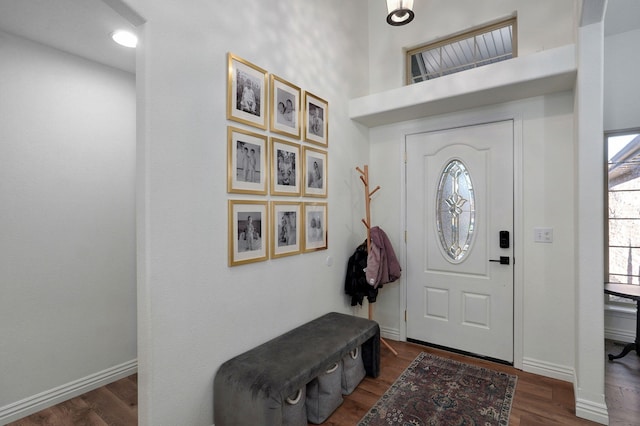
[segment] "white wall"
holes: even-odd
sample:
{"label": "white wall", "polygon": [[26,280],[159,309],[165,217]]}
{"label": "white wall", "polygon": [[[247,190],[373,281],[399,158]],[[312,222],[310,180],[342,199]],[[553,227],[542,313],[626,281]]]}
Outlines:
{"label": "white wall", "polygon": [[[128,2],[148,22],[142,27],[137,76],[139,83],[139,264],[139,416],[141,425],[210,425],[213,420],[213,379],[221,362],[328,311],[350,312],[349,301],[343,290],[347,258],[366,235],[359,218],[364,214],[361,186],[355,167],[366,162],[368,155],[367,130],[348,120],[348,99],[367,94],[367,19],[353,19],[367,13],[366,2],[334,0],[317,2],[270,0],[153,2],[138,0]],[[226,120],[226,55],[229,51],[329,101],[329,210],[329,250],[234,267],[227,267],[227,199],[270,199],[274,197],[229,195],[226,191],[227,126],[247,127]]]}
{"label": "white wall", "polygon": [[369,53],[370,93],[376,93],[404,85],[404,61],[405,50],[478,26],[512,16],[517,9],[518,23],[518,56],[523,56],[533,53],[569,44],[574,42],[574,18],[575,0],[540,0],[535,2],[528,0],[493,0],[489,2],[480,2],[476,0],[458,0],[454,2],[441,0],[419,1],[414,2],[415,18],[410,24],[402,27],[391,27],[386,22],[386,2],[378,0],[369,0]]}
{"label": "white wall", "polygon": [[[516,169],[523,188],[517,191],[516,197],[522,200],[522,227],[515,230],[514,241],[522,246],[523,258],[516,260],[524,272],[520,279],[524,298],[524,306],[515,308],[523,313],[523,352],[525,368],[549,375],[551,370],[568,380],[572,375],[574,345],[572,337],[575,328],[574,315],[574,270],[565,265],[575,265],[572,192],[574,183],[573,154],[573,92],[564,92],[491,107],[371,128],[371,149],[370,172],[372,182],[383,188],[372,204],[372,214],[376,221],[391,237],[395,246],[403,251],[402,231],[404,224],[400,209],[404,202],[402,177],[404,172],[402,152],[405,134],[437,129],[441,126],[467,125],[488,120],[516,118],[522,142],[522,164],[516,164]],[[403,277],[399,282],[384,286],[375,305],[375,317],[388,337],[403,336],[403,326],[399,309],[403,306],[402,284],[406,285]],[[533,228],[540,226],[554,228],[554,244],[533,243]]]}
{"label": "white wall", "polygon": [[[572,207],[554,188],[562,184],[571,195],[573,178],[572,125],[573,116],[572,95],[566,93],[509,105],[508,109],[523,114],[523,162],[522,179],[524,183],[523,200],[525,215],[522,219],[524,235],[519,236],[524,245],[525,261],[524,352],[525,361],[550,363],[569,375],[573,361],[570,355],[574,347],[567,337],[573,332],[572,309],[558,309],[573,306],[573,273],[567,270],[566,265],[575,263],[572,247],[573,236],[571,222]],[[444,2],[416,2],[415,21],[405,27],[391,27],[384,22],[385,8],[377,2],[370,2],[369,26],[370,32],[371,93],[403,85],[402,55],[404,49],[510,15],[517,9],[518,23],[518,49],[521,56],[574,42],[575,2],[556,2],[498,1],[490,5],[467,1],[452,3]],[[393,159],[400,159],[403,140],[400,124],[391,140],[384,139],[393,129],[371,129],[371,164],[372,181],[384,188],[373,205],[373,215],[396,239],[396,243],[401,247],[401,218],[398,212],[385,206],[402,204],[400,189],[403,170]],[[376,305],[376,317],[388,337],[403,336],[399,310],[404,306],[401,282],[385,287]],[[554,227],[555,244],[550,245],[532,244],[531,237],[534,226]],[[548,344],[539,324],[547,322],[563,331],[564,339],[558,346]],[[381,60],[384,55],[395,60]],[[548,31],[537,31],[543,25]]]}
{"label": "white wall", "polygon": [[640,56],[635,54],[640,44],[640,29],[634,30],[605,37],[604,46],[604,127],[605,131],[630,129],[640,127],[640,86],[637,71],[640,66]]}
{"label": "white wall", "polygon": [[[362,238],[363,194],[354,166],[370,163],[372,184],[383,186],[374,204],[374,217],[399,246],[400,210],[387,207],[398,201],[401,173],[400,152],[395,143],[373,134],[369,153],[368,130],[348,120],[347,100],[403,85],[402,49],[519,11],[519,56],[574,42],[573,2],[494,1],[489,8],[471,0],[453,5],[416,2],[416,21],[407,27],[391,28],[384,21],[384,1],[369,0],[369,18],[361,22],[350,17],[367,13],[365,0],[346,2],[335,0],[319,2],[241,0],[232,3],[191,0],[177,4],[127,0],[148,21],[141,30],[143,38],[139,51],[138,242],[139,266],[140,424],[210,424],[212,420],[212,381],[218,366],[225,360],[296,325],[331,310],[351,311],[342,289],[346,259]],[[226,193],[226,126],[238,124],[225,121],[226,55],[230,51],[329,101],[329,250],[232,268],[227,267],[227,198],[239,198]],[[570,185],[569,170],[561,170],[572,135],[572,94],[566,93],[521,101],[506,106],[522,112],[525,123],[524,142],[526,205],[533,210],[524,218],[524,229],[540,225],[555,227],[556,244],[548,248],[524,241],[529,262],[525,278],[529,297],[525,309],[525,357],[564,369],[572,364],[573,339],[563,339],[575,329],[571,310],[561,313],[575,300],[564,281],[575,281],[572,270],[561,263],[575,261],[573,247],[563,250],[560,243],[572,240],[571,231],[557,233],[572,213],[560,210],[561,193],[552,193],[555,184]],[[62,256],[62,235],[105,237],[77,210],[104,202],[103,196],[82,207],[77,204],[80,197],[45,192],[40,201],[24,200],[25,213],[10,230],[11,251],[1,244],[2,263],[11,258],[13,272],[14,247],[22,247],[35,260],[52,259],[53,265],[42,265],[37,279],[52,279],[48,272],[71,260],[38,255],[23,237],[28,215],[46,209],[48,217],[34,219],[38,247],[55,246]],[[42,55],[18,55],[5,35],[0,38],[1,50],[17,60],[0,62],[0,75],[18,79],[23,86],[1,88],[0,117],[18,113],[5,102],[32,93],[66,100],[67,92],[49,94],[33,83],[39,78],[69,84],[66,70],[48,75],[25,75],[23,61],[43,61]],[[75,309],[94,312],[103,305],[91,288],[91,304],[81,301],[90,282],[75,257],[71,291],[47,293],[50,287],[20,292],[27,301],[51,301],[27,321],[46,321],[47,308],[63,312],[65,321]],[[83,152],[76,151],[71,174],[101,192],[82,191],[82,195],[111,194],[110,188],[129,178],[132,165],[112,169],[106,182],[101,168],[89,165]],[[38,338],[51,339],[53,351],[43,362],[68,360],[57,351],[71,338],[66,331],[75,330],[88,340],[86,328],[106,332],[101,324],[85,324],[70,320],[65,328],[31,330]],[[399,330],[400,283],[386,285],[376,307],[376,317],[391,334]],[[63,160],[59,152],[43,151],[41,134],[37,146],[9,146],[10,153],[38,160],[29,165],[61,180],[49,159]],[[87,111],[59,111],[63,102],[53,110],[22,110],[28,123],[39,112],[41,121],[58,130],[76,117],[53,120],[51,113],[78,113]],[[20,341],[21,348],[35,337],[27,333],[15,333],[4,320],[7,312],[22,314],[3,296],[1,334]],[[94,364],[113,352],[88,357],[84,346],[70,355],[74,366],[86,366],[86,375],[103,367]],[[113,262],[134,258],[114,250],[100,266],[109,270],[102,277],[115,279],[132,274],[129,266],[114,271]],[[131,132],[134,126],[120,122],[96,133],[96,124],[90,120],[82,139],[90,139],[123,128]],[[14,189],[13,180],[0,175],[2,196],[25,197]],[[10,134],[32,138],[32,127],[12,126]],[[136,310],[120,303],[111,316],[117,319]],[[539,334],[538,320],[560,331],[552,336]],[[23,359],[12,353],[4,365],[20,366]],[[534,182],[541,175],[539,160],[549,176],[540,184]],[[64,214],[72,214],[73,231],[66,227]],[[32,389],[9,389],[25,396],[34,394]],[[13,218],[0,218],[3,234]],[[69,310],[55,309],[69,299],[73,302]],[[556,345],[570,352],[566,355],[546,347]],[[18,368],[24,387],[29,385],[22,374],[31,370]],[[91,246],[76,256],[88,256],[95,247]],[[131,217],[132,211],[119,217],[123,223]],[[55,142],[68,142],[72,138],[62,137]],[[68,196],[63,206],[55,201]],[[5,141],[3,120],[0,140]],[[543,267],[542,282],[536,273]],[[556,304],[548,304],[552,292]],[[130,342],[136,335],[124,333]]]}
{"label": "white wall", "polygon": [[[576,415],[608,424],[608,417],[604,394],[604,366],[602,358],[604,350],[604,308],[602,288],[604,273],[604,233],[603,184],[604,180],[603,155],[603,54],[604,46],[603,25],[601,21],[593,23],[581,22],[578,32],[577,52],[578,64],[578,74],[576,84],[576,143],[575,147],[576,183],[574,198],[576,205],[575,230],[577,236],[575,243],[577,262],[575,266],[577,280],[575,298],[577,302],[575,340],[576,345],[574,390],[576,401]],[[598,0],[585,5],[601,16],[606,4],[605,0]]]}
{"label": "white wall", "polygon": [[[598,193],[592,190],[599,168],[593,159],[600,154],[602,127],[599,44],[597,38],[582,37],[579,51],[579,94],[564,93],[540,97],[494,107],[508,110],[522,117],[522,169],[517,178],[522,181],[522,213],[520,234],[515,236],[523,250],[522,259],[515,259],[522,268],[522,306],[515,306],[522,314],[522,331],[516,330],[522,346],[522,366],[526,370],[575,382],[578,415],[599,421],[607,421],[604,393],[602,355],[603,337],[602,294],[597,290],[598,268],[602,268],[602,252],[587,249],[602,233],[601,209],[592,214],[589,207]],[[402,57],[404,49],[502,17],[517,8],[519,56],[576,42],[578,2],[492,2],[490,6],[483,2],[428,2],[433,13],[427,12],[425,3],[416,4],[416,20],[406,27],[392,28],[384,23],[385,8],[374,2],[370,3],[370,33],[371,93],[401,87],[403,79]],[[402,204],[402,196],[397,194],[402,168],[392,164],[401,159],[398,146],[402,141],[404,122],[390,127],[371,129],[371,162],[379,161],[372,169],[372,181],[387,188],[388,200],[374,204],[373,216],[389,221],[382,225],[400,233],[402,218],[387,210],[385,206]],[[403,285],[399,284],[386,289],[376,304],[376,317],[388,335],[402,335],[401,309],[403,305]],[[554,244],[544,246],[532,242],[532,231],[535,226],[554,227]],[[420,125],[428,126],[440,120],[451,122],[451,116],[425,118]],[[465,111],[459,116],[463,118],[474,112]],[[489,113],[495,108],[484,108],[483,112]],[[579,113],[574,104],[583,107]]]}
{"label": "white wall", "polygon": [[123,364],[136,361],[135,217],[135,79],[132,75],[0,32],[0,240],[0,335],[3,339],[0,360],[0,418],[7,405]]}

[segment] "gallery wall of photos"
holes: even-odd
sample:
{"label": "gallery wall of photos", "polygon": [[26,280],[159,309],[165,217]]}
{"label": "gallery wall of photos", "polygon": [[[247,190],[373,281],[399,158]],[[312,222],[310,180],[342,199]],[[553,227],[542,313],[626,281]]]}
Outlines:
{"label": "gallery wall of photos", "polygon": [[227,119],[233,122],[227,126],[227,193],[251,195],[251,198],[229,198],[228,203],[228,257],[229,267],[320,250],[328,249],[328,203],[322,200],[328,197],[328,102],[317,96],[233,54],[228,52]]}

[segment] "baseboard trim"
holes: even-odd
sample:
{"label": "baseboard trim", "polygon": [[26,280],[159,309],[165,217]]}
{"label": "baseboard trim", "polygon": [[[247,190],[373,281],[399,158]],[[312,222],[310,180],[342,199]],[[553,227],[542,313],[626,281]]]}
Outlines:
{"label": "baseboard trim", "polygon": [[568,382],[573,382],[574,377],[574,373],[573,369],[569,367],[529,358],[524,358],[522,363],[524,371]]}
{"label": "baseboard trim", "polygon": [[400,341],[400,333],[398,329],[389,328],[385,327],[381,327],[381,329],[380,333],[383,338],[396,341]]}
{"label": "baseboard trim", "polygon": [[619,342],[630,343],[635,342],[635,335],[636,313],[635,308],[630,308],[611,305],[605,305],[605,325],[604,330],[605,334],[605,338]]}
{"label": "baseboard trim", "polygon": [[0,408],[0,424],[5,424],[22,418],[34,413],[85,393],[128,376],[137,372],[138,363],[135,359],[74,381],[23,399]]}
{"label": "baseboard trim", "polygon": [[633,343],[635,339],[635,334],[627,330],[612,328],[605,327],[604,331],[605,335],[605,339],[616,341],[616,342]]}
{"label": "baseboard trim", "polygon": [[582,418],[596,422],[605,425],[609,424],[608,410],[605,404],[596,403],[592,401],[581,399],[576,399],[576,416]]}

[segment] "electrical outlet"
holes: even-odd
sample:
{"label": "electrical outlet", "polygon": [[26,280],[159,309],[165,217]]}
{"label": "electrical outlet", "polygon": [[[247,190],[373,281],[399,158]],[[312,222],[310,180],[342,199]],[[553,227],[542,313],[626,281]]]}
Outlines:
{"label": "electrical outlet", "polygon": [[535,229],[534,227],[534,242],[545,243],[552,243],[553,241],[553,228],[540,227],[536,227]]}

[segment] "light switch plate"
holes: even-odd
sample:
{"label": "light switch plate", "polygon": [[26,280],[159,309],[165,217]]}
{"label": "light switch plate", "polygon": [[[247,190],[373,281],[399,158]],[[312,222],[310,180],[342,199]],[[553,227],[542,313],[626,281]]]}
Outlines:
{"label": "light switch plate", "polygon": [[535,227],[534,230],[534,242],[545,243],[553,243],[553,228],[543,227]]}

